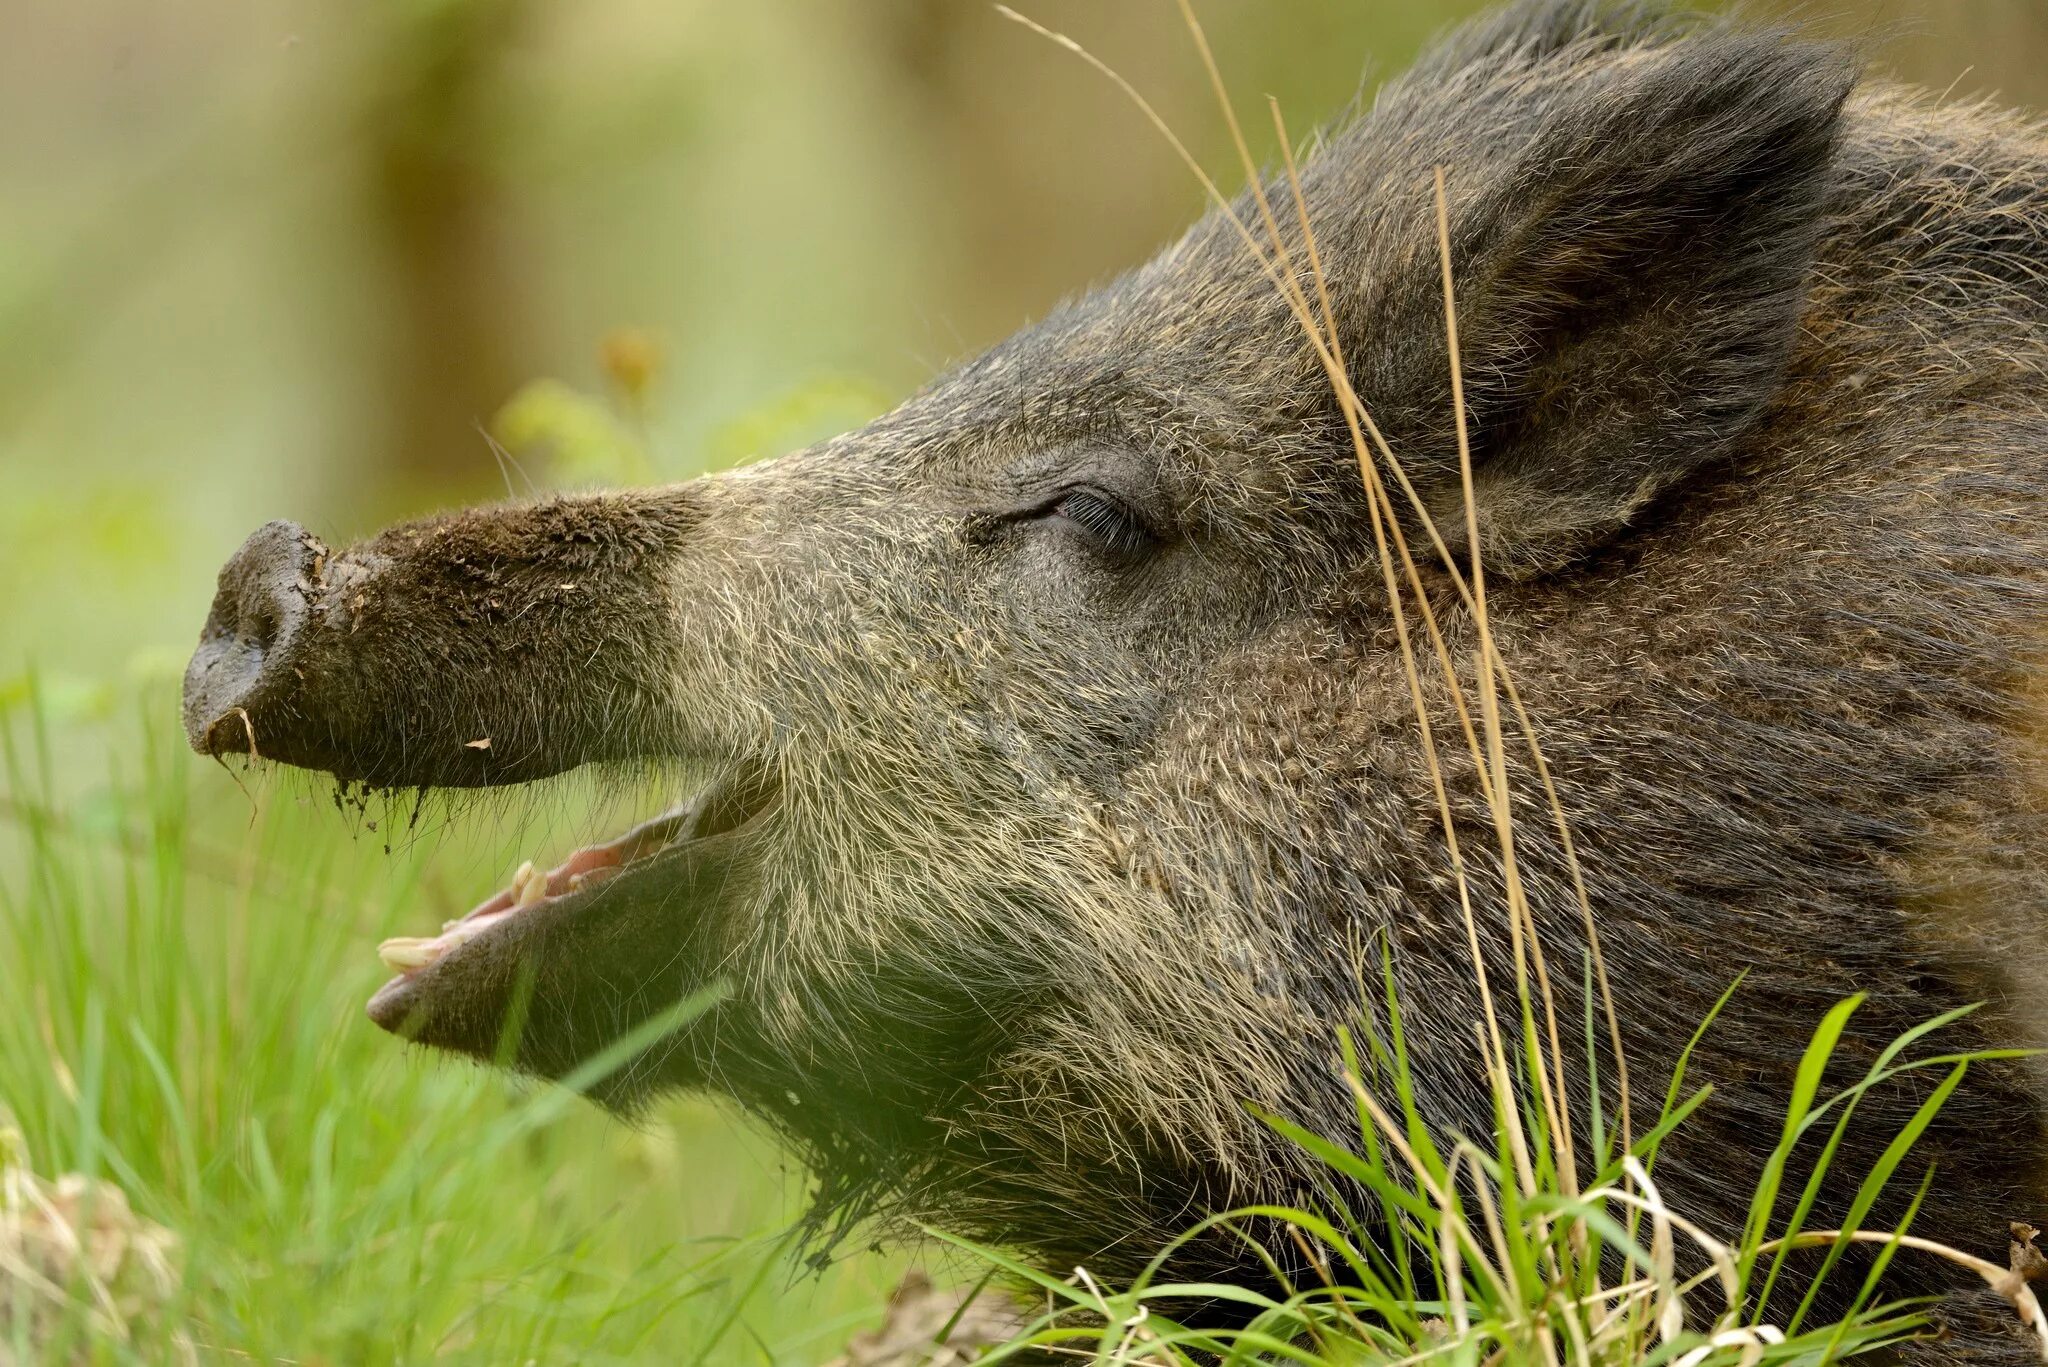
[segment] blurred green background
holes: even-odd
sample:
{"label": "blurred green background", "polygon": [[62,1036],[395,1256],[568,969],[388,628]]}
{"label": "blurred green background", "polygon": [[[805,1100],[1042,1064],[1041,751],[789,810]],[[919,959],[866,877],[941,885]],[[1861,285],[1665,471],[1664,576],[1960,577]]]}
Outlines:
{"label": "blurred green background", "polygon": [[[173,662],[194,638],[217,564],[262,519],[288,515],[335,539],[432,506],[505,493],[506,481],[481,431],[522,383],[544,376],[600,392],[600,341],[622,325],[651,329],[666,357],[645,404],[649,444],[664,476],[781,450],[861,419],[948,363],[1008,333],[1062,296],[1139,259],[1201,207],[1197,187],[1118,93],[1074,59],[969,0],[189,0],[24,1],[0,23],[0,672],[29,657],[57,677]],[[1202,8],[1240,99],[1275,93],[1302,130],[1336,110],[1474,0],[1216,0]],[[1837,29],[1883,35],[1882,57],[1935,87],[2048,102],[2048,6],[2037,0],[1836,0]],[[1165,0],[1046,0],[1023,8],[1082,39],[1137,83],[1214,167],[1229,161],[1194,55]]]}
{"label": "blurred green background", "polygon": [[[675,1336],[720,1344],[708,1361],[815,1362],[880,1302],[897,1264],[865,1255],[800,1286],[779,1263],[691,1253],[699,1241],[774,1235],[800,1208],[776,1154],[722,1111],[679,1104],[637,1132],[574,1116],[518,1140],[518,1159],[424,1205],[461,1251],[370,1275],[349,1254],[420,1225],[420,1193],[372,1180],[402,1155],[459,1165],[462,1124],[502,1124],[530,1102],[507,1084],[411,1058],[374,1035],[357,1011],[378,934],[421,927],[488,890],[516,856],[598,827],[589,795],[507,806],[481,829],[385,847],[367,812],[336,817],[318,786],[238,777],[177,758],[173,682],[204,618],[216,567],[260,521],[287,516],[338,542],[432,507],[546,488],[689,474],[788,449],[863,421],[932,374],[1147,253],[1202,208],[1198,187],[1121,95],[1078,61],[971,0],[16,0],[0,18],[0,713],[12,756],[0,774],[0,1095],[41,1168],[110,1171],[203,1262],[185,1296],[197,1323],[251,1351],[345,1362],[446,1357],[672,1361]],[[1339,109],[1475,0],[1211,0],[1200,8],[1242,110],[1275,93],[1300,132]],[[2048,5],[2039,0],[1835,0],[1822,22],[1868,44],[1880,63],[1938,89],[2048,107]],[[1226,183],[1233,160],[1194,53],[1168,0],[1026,0],[1018,8],[1079,38],[1137,84]],[[610,1311],[561,1292],[495,1338],[458,1307],[546,1257],[585,1259]],[[532,1188],[517,1238],[468,1226]],[[335,898],[350,908],[308,942],[292,920]],[[656,1308],[615,1309],[633,1275],[666,1288]],[[76,1084],[82,1074],[130,1110],[116,1126]],[[416,1327],[394,1348],[393,1315]]]}

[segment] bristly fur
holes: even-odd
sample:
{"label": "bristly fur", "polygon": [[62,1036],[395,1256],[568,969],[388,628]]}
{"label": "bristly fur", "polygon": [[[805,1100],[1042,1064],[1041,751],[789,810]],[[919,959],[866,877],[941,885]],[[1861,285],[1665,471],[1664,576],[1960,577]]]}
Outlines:
{"label": "bristly fur", "polygon": [[[1490,1131],[1473,974],[1358,477],[1327,376],[1279,295],[1227,223],[1212,215],[1151,262],[951,373],[860,433],[680,490],[531,505],[415,525],[311,566],[298,653],[326,663],[294,680],[270,670],[248,713],[269,754],[396,782],[446,782],[476,733],[517,737],[506,778],[636,751],[730,758],[778,779],[773,819],[587,934],[548,941],[523,1065],[551,1073],[698,983],[729,977],[733,996],[630,1075],[631,1089],[709,1086],[737,1097],[795,1141],[821,1172],[820,1230],[845,1217],[927,1221],[1118,1280],[1203,1213],[1311,1193],[1326,1176],[1247,1114],[1246,1102],[1342,1137],[1355,1116],[1332,1059],[1337,1028],[1387,1012],[1376,965],[1390,954],[1424,1117],[1445,1134]],[[1841,1057],[1857,1069],[1911,1025],[1971,1000],[1995,1005],[1944,1033],[1943,1049],[2048,1041],[2040,647],[2048,620],[2048,136],[2021,119],[1868,81],[1832,46],[1647,3],[1535,0],[1464,29],[1325,143],[1301,174],[1354,384],[1443,528],[1463,528],[1430,188],[1445,166],[1493,633],[1533,712],[1587,877],[1645,1110],[1695,1027],[1739,972],[1748,978],[1692,1063],[1717,1094],[1658,1162],[1667,1197],[1711,1230],[1738,1227],[1805,1039],[1832,1002],[1865,992]],[[1939,1174],[1914,1231],[1989,1254],[2044,1198],[2041,1070],[1979,1066],[1925,1141]],[[1564,982],[1588,951],[1564,857],[1523,759],[1512,754],[1520,873]],[[517,954],[439,965],[431,1038],[487,1054]],[[1473,764],[1445,754],[1488,959],[1508,977],[1503,875]],[[1809,1224],[1831,1224],[1924,1090],[1868,1095]],[[1936,1361],[2024,1362],[2031,1351],[2009,1315],[1964,1295],[1949,1303],[1950,1340],[1900,1350]],[[1168,1274],[1196,1281],[1261,1275],[1239,1243],[1196,1242]],[[1475,627],[1442,577],[1430,582],[1454,657],[1472,659]],[[1103,539],[1065,502],[1081,487],[1120,506],[1129,534]],[[1948,1292],[1941,1267],[1897,1261],[1894,1295]],[[222,694],[198,689],[194,740],[221,749]],[[1426,697],[1443,732],[1457,724],[1440,679]]]}
{"label": "bristly fur", "polygon": [[1430,78],[1505,58],[1536,63],[1572,48],[1591,53],[1665,45],[1728,25],[1726,18],[1700,10],[1681,8],[1664,0],[1523,0],[1477,18],[1456,31],[1416,62],[1410,80],[1426,83]]}

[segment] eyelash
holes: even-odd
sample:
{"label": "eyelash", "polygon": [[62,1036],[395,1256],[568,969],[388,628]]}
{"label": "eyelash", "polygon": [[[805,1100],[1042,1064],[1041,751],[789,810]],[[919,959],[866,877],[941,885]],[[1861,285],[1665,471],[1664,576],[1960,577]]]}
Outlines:
{"label": "eyelash", "polygon": [[1134,514],[1113,498],[1091,489],[1077,488],[1065,493],[1046,510],[1051,514],[1062,517],[1080,528],[1102,545],[1105,550],[1118,557],[1134,556],[1147,548],[1153,539],[1149,530]]}

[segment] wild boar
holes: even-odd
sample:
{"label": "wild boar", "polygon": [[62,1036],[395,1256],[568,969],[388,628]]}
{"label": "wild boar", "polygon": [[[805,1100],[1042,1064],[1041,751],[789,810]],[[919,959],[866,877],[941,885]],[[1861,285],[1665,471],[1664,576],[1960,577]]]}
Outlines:
{"label": "wild boar", "polygon": [[[426,518],[337,551],[288,522],[262,527],[227,565],[185,688],[190,740],[386,787],[504,785],[604,761],[668,759],[709,777],[677,811],[502,893],[441,938],[404,945],[371,1017],[426,1044],[488,1058],[552,1077],[714,979],[729,995],[600,1088],[619,1107],[665,1088],[715,1088],[766,1118],[816,1165],[823,1215],[928,1221],[1116,1280],[1204,1213],[1316,1190],[1315,1164],[1249,1114],[1247,1103],[1340,1137],[1356,1116],[1333,1059],[1337,1028],[1387,1010],[1378,964],[1390,960],[1424,1117],[1444,1132],[1486,1136],[1494,1123],[1473,1029],[1482,1009],[1361,474],[1330,377],[1275,283],[1220,212],[1138,268],[942,377],[873,424],[805,451],[672,487],[541,499]],[[2048,141],[2033,123],[1864,78],[1850,55],[1802,36],[1624,3],[1539,0],[1469,26],[1325,140],[1299,176],[1350,377],[1417,492],[1395,508],[1414,545],[1431,509],[1458,564],[1468,552],[1432,185],[1443,166],[1489,619],[1550,764],[1596,917],[1643,1113],[1722,991],[1747,976],[1691,1063],[1717,1093],[1659,1159],[1667,1197],[1710,1229],[1736,1232],[1810,1031],[1833,1002],[1864,992],[1841,1052],[1858,1069],[1912,1025],[1967,1002],[1992,1004],[1940,1036],[1950,1049],[2038,1042],[2045,910],[2039,662],[2048,587]],[[2007,1219],[2041,1210],[2040,1073],[2008,1061],[1976,1066],[1922,1144],[1941,1170],[1914,1229],[1998,1257]],[[1509,745],[1519,869],[1572,1022],[1589,947],[1564,850],[1526,746]],[[1503,863],[1471,756],[1446,743],[1441,761],[1493,981],[1511,977]],[[1808,1225],[1839,1221],[1860,1177],[1932,1083],[1868,1094]],[[1959,1294],[1933,1360],[2025,1360],[2028,1340],[2005,1305]],[[1472,660],[1477,626],[1442,562],[1421,569],[1454,659]],[[1193,1242],[1170,1270],[1197,1281],[1261,1275],[1240,1242]],[[1899,1259],[1895,1293],[1948,1290],[1942,1264]],[[1423,671],[1436,735],[1459,727],[1443,677]],[[1298,270],[1307,247],[1277,176],[1278,229]]]}

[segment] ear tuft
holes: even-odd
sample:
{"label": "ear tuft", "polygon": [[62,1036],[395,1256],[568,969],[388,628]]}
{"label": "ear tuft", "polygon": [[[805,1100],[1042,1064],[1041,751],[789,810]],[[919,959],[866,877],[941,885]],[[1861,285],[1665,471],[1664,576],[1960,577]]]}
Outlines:
{"label": "ear tuft", "polygon": [[1572,47],[1591,52],[1627,47],[1660,46],[1727,22],[1724,18],[1677,7],[1665,0],[1520,0],[1461,27],[1427,57],[1417,70],[1440,74],[1477,64],[1512,59],[1536,61]]}

